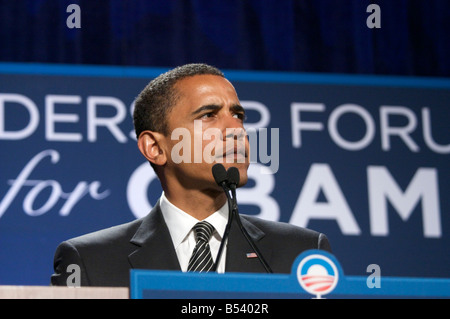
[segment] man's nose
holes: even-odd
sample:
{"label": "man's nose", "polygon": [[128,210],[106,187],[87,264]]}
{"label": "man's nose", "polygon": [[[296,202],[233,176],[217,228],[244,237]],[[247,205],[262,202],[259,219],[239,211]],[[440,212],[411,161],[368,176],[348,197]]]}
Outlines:
{"label": "man's nose", "polygon": [[234,139],[238,140],[244,137],[245,137],[246,133],[244,128],[242,127],[227,127],[225,131],[225,139]]}
{"label": "man's nose", "polygon": [[223,118],[223,128],[226,129],[243,129],[243,125],[242,121],[238,118],[236,118],[233,114],[229,113],[230,114],[226,114]]}

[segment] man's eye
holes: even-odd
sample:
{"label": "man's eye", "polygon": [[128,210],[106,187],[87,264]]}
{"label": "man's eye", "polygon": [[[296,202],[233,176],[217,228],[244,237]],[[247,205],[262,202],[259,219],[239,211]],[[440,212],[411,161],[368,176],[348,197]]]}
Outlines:
{"label": "man's eye", "polygon": [[200,119],[203,119],[212,117],[214,115],[211,111],[211,113],[206,113],[200,116]]}
{"label": "man's eye", "polygon": [[243,113],[237,113],[232,116],[236,118],[237,118],[243,121],[246,119],[245,114]]}

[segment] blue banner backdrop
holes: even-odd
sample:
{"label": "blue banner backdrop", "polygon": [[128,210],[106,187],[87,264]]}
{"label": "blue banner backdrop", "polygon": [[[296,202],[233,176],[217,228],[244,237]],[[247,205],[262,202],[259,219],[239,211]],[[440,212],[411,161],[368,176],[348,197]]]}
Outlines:
{"label": "blue banner backdrop", "polygon": [[[450,277],[450,237],[449,162],[450,144],[449,123],[450,79],[230,71],[225,70],[226,77],[231,80],[248,115],[247,125],[252,149],[249,184],[237,192],[241,212],[310,228],[327,233],[334,252],[346,275],[369,275],[367,265],[378,264],[383,276]],[[0,284],[48,285],[51,273],[54,250],[65,239],[132,220],[144,216],[160,196],[161,189],[153,171],[137,149],[132,122],[133,101],[142,88],[165,69],[27,64],[0,64]]]}

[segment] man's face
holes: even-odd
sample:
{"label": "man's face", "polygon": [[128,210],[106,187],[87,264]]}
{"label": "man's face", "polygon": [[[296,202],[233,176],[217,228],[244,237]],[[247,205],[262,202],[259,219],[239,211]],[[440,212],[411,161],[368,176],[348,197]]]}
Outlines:
{"label": "man's face", "polygon": [[168,114],[167,122],[170,134],[165,138],[164,147],[168,158],[166,170],[166,175],[175,177],[186,187],[207,187],[216,186],[212,173],[212,166],[218,162],[223,164],[227,170],[231,165],[239,168],[240,178],[240,185],[244,185],[247,181],[247,171],[249,164],[249,145],[243,125],[244,115],[244,110],[240,105],[235,89],[228,80],[222,77],[213,75],[196,75],[179,81],[175,86],[179,96],[175,105]]}

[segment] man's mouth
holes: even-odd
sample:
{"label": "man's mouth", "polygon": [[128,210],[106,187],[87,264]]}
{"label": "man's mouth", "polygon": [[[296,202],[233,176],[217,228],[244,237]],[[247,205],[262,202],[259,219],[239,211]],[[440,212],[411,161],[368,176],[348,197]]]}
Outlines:
{"label": "man's mouth", "polygon": [[231,163],[234,162],[242,163],[246,162],[246,160],[248,156],[247,152],[244,146],[235,146],[233,147],[228,149],[222,152],[221,155],[216,156],[216,159],[221,159],[225,162]]}

